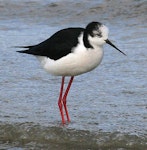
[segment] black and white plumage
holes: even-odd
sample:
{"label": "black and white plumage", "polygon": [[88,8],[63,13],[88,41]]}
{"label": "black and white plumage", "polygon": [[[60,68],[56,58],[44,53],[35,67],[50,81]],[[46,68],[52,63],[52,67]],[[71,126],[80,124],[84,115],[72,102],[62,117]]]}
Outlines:
{"label": "black and white plumage", "polygon": [[[97,67],[100,63],[103,57],[103,46],[106,42],[107,43],[125,55],[122,51],[121,51],[108,40],[108,28],[104,25],[102,23],[96,22],[91,22],[85,27],[87,28],[71,28],[63,29],[59,31],[54,34],[48,39],[41,43],[33,46],[25,46],[20,48],[27,48],[27,50],[19,51],[17,52],[31,54],[36,56],[39,60],[44,69],[51,74],[59,76],[62,76],[62,81],[60,93],[59,100],[58,102],[61,114],[63,124],[65,123],[64,114],[62,109],[62,105],[64,106],[66,115],[67,116],[67,120],[70,121],[68,113],[66,106],[66,98],[72,82],[74,76],[82,74],[90,71]],[[64,80],[65,76],[71,76],[71,79],[66,90],[64,96],[63,93]]]}

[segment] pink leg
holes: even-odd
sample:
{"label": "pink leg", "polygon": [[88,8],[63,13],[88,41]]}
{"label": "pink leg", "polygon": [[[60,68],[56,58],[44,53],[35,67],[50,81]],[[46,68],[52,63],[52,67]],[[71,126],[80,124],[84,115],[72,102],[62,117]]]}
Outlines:
{"label": "pink leg", "polygon": [[67,119],[68,122],[70,122],[70,120],[67,108],[66,103],[67,96],[69,92],[70,88],[74,78],[74,76],[72,76],[68,84],[67,88],[65,92],[62,100],[64,107]]}
{"label": "pink leg", "polygon": [[63,109],[62,105],[63,106],[62,98],[64,86],[64,81],[65,77],[62,77],[62,81],[61,85],[59,98],[58,103],[59,108],[62,120],[62,124],[65,124],[65,122],[63,110],[62,107]]}

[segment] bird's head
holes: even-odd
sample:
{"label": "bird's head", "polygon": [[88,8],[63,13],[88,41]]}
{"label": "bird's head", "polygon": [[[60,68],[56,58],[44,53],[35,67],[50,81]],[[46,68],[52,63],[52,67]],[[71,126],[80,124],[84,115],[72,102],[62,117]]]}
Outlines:
{"label": "bird's head", "polygon": [[111,43],[109,39],[108,41],[108,35],[109,31],[107,27],[101,23],[99,22],[93,22],[89,23],[85,29],[84,36],[84,42],[86,43],[86,47],[92,48],[93,47],[97,46],[101,46],[106,43],[110,45],[123,54],[126,55],[126,54],[119,49],[113,44],[112,45],[112,41]]}

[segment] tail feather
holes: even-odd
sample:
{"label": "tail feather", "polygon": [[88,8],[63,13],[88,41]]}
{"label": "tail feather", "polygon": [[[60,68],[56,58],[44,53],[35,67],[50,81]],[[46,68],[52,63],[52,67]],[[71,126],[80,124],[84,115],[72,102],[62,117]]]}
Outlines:
{"label": "tail feather", "polygon": [[28,48],[29,49],[34,47],[35,45],[31,46],[16,46],[13,48]]}
{"label": "tail feather", "polygon": [[17,51],[15,52],[24,53],[28,53],[30,51],[28,50],[20,50],[22,51]]}
{"label": "tail feather", "polygon": [[27,50],[23,50],[17,51],[15,52],[24,53],[31,54],[30,49],[34,47],[35,46],[15,46],[15,48],[27,48]]}

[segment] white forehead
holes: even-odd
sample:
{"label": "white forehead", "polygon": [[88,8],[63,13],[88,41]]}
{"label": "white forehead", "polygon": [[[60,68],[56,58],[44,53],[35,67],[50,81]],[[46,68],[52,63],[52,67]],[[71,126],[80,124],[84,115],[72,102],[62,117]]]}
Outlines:
{"label": "white forehead", "polygon": [[109,30],[105,25],[103,25],[100,27],[101,33],[102,31],[102,36],[107,39],[108,38]]}

